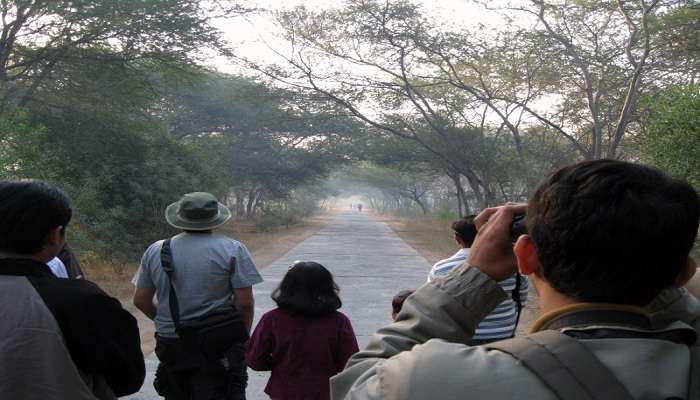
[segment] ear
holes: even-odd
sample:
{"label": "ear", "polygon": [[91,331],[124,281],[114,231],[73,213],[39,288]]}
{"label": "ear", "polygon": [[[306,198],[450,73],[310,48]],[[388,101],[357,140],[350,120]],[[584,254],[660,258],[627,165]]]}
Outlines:
{"label": "ear", "polygon": [[697,265],[692,257],[688,256],[686,264],[682,271],[678,275],[674,284],[674,286],[679,288],[685,286],[695,274],[697,271]]}
{"label": "ear", "polygon": [[457,243],[457,244],[463,247],[464,246],[464,242],[460,236],[455,233],[453,234],[453,238]]}
{"label": "ear", "polygon": [[521,235],[516,242],[513,249],[517,262],[518,270],[521,275],[529,275],[534,273],[538,273],[541,267],[535,245],[529,235]]}
{"label": "ear", "polygon": [[50,231],[48,237],[47,235],[47,240],[46,244],[50,246],[55,246],[61,244],[61,246],[65,237],[65,231],[63,226],[57,226]]}

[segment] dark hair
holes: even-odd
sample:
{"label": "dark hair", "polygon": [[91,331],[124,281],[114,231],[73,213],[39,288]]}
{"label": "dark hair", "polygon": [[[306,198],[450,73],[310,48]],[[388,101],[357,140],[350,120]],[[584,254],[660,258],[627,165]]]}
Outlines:
{"label": "dark hair", "polygon": [[342,303],[338,295],[339,289],[333,278],[332,274],[323,266],[315,262],[296,262],[291,267],[271,296],[279,308],[291,313],[307,317],[320,317],[331,313],[340,308]]}
{"label": "dark hair", "polygon": [[414,291],[415,290],[402,290],[393,297],[392,302],[392,309],[394,314],[398,314],[400,312],[404,302],[405,302],[406,298],[411,295]]}
{"label": "dark hair", "polygon": [[651,167],[613,160],[598,160],[583,162],[562,168],[545,179],[529,202],[527,213],[527,226],[537,250],[544,277],[554,289],[579,301],[645,305],[664,289],[672,285],[686,264],[697,233],[700,214],[700,204],[697,193],[691,186]]}
{"label": "dark hair", "polygon": [[451,228],[455,233],[464,243],[464,247],[471,247],[475,239],[477,232],[474,222],[475,215],[470,215],[459,219],[455,221],[451,224]]}
{"label": "dark hair", "polygon": [[24,181],[18,182],[0,181],[0,251],[15,253],[25,255],[37,253],[42,249],[51,230],[59,226],[66,227],[71,219],[72,213],[70,201],[63,191],[44,182],[32,181]]}

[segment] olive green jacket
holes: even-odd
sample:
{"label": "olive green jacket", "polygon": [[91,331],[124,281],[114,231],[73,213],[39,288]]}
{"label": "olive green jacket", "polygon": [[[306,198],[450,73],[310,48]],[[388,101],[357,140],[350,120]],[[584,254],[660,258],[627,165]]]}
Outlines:
{"label": "olive green jacket", "polygon": [[[463,265],[446,278],[423,286],[407,299],[397,321],[377,331],[365,349],[351,357],[345,370],[331,379],[331,393],[334,400],[405,399],[463,400],[468,399],[556,399],[553,393],[529,370],[507,353],[466,345],[480,321],[508,295],[494,281],[476,269]],[[697,378],[691,383],[691,376],[700,377],[700,343],[689,346],[664,340],[635,338],[615,339],[580,340],[610,369],[635,399],[700,398]],[[700,329],[700,302],[682,288],[664,291],[643,313],[653,314],[658,329],[682,331],[694,338]],[[533,325],[540,330],[548,329],[548,317],[544,316]],[[593,329],[611,324],[601,323],[575,329]],[[564,310],[553,313],[560,315],[568,311]],[[612,325],[617,329],[630,328]]]}

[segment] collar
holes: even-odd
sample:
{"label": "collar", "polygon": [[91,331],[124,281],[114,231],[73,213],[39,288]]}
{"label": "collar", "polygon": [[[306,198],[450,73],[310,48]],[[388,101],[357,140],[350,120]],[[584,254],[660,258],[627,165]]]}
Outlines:
{"label": "collar", "polygon": [[558,308],[547,313],[538,318],[532,325],[529,333],[534,333],[542,330],[553,329],[560,329],[571,326],[572,327],[590,324],[591,323],[607,325],[621,325],[619,321],[622,321],[622,325],[632,325],[651,329],[651,324],[650,315],[645,309],[638,307],[625,305],[601,303],[578,303]]}
{"label": "collar", "polygon": [[470,248],[462,248],[454,254],[451,258],[453,258],[459,256],[465,256],[469,254],[469,252]]}
{"label": "collar", "polygon": [[679,321],[661,326],[655,323],[649,310],[645,308],[616,304],[594,303],[578,303],[559,308],[543,315],[534,322],[530,329],[530,333],[546,330],[558,330],[571,336],[582,338],[612,338],[639,337],[664,339],[680,343],[691,344],[695,343],[697,339],[697,333],[691,326]]}
{"label": "collar", "polygon": [[38,261],[25,258],[4,258],[0,260],[0,275],[25,276],[54,276],[49,267],[44,263]]}

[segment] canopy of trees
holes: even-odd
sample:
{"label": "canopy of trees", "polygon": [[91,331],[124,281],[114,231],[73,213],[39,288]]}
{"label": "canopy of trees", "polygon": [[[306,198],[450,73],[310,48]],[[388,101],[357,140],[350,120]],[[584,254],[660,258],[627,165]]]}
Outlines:
{"label": "canopy of trees", "polygon": [[[415,0],[345,0],[340,6],[326,9],[300,7],[267,14],[276,20],[286,47],[278,50],[277,63],[247,58],[226,43],[214,20],[255,12],[233,2],[177,0],[120,1],[9,0],[0,2],[0,177],[10,179],[46,179],[66,189],[75,201],[76,218],[71,240],[79,250],[92,250],[102,257],[120,261],[133,260],[148,242],[171,233],[162,218],[163,208],[186,191],[211,190],[240,217],[270,216],[281,219],[309,211],[324,193],[324,179],[342,166],[354,188],[362,187],[376,208],[414,209],[425,214],[438,207],[465,214],[505,201],[524,201],[540,178],[555,167],[578,160],[608,157],[651,162],[698,184],[698,72],[700,68],[700,8],[695,0],[542,1],[473,1],[501,18],[502,24],[487,26],[471,20],[458,27],[438,19]],[[226,57],[247,68],[248,76],[223,74],[203,65],[213,55]]]}
{"label": "canopy of trees", "polygon": [[349,128],[328,116],[298,108],[295,95],[286,90],[269,88],[248,78],[220,74],[196,65],[205,50],[227,54],[210,19],[216,15],[244,12],[240,7],[214,7],[215,2],[177,1],[37,1],[2,1],[3,29],[0,38],[0,177],[8,179],[44,179],[61,186],[72,196],[76,210],[70,240],[81,251],[89,250],[112,261],[135,260],[149,242],[172,232],[162,219],[165,206],[187,191],[211,191],[236,212],[248,216],[271,213],[295,199],[295,190],[324,178],[340,156],[333,150],[343,142],[332,137],[335,131]]}
{"label": "canopy of trees", "polygon": [[244,58],[245,64],[301,93],[315,93],[328,102],[326,106],[352,115],[373,129],[376,136],[390,135],[413,144],[432,157],[432,168],[440,170],[455,183],[455,193],[469,192],[474,199],[472,207],[482,207],[504,201],[524,198],[542,174],[563,163],[584,159],[608,158],[638,159],[637,148],[627,145],[628,138],[641,134],[647,116],[639,106],[639,98],[655,95],[674,85],[694,83],[698,73],[698,31],[700,12],[694,1],[495,1],[483,2],[483,8],[502,15],[503,26],[487,27],[475,21],[457,27],[433,16],[417,2],[408,0],[346,0],[342,8],[322,10],[300,7],[274,14],[290,48],[278,50],[279,62],[271,65]]}

